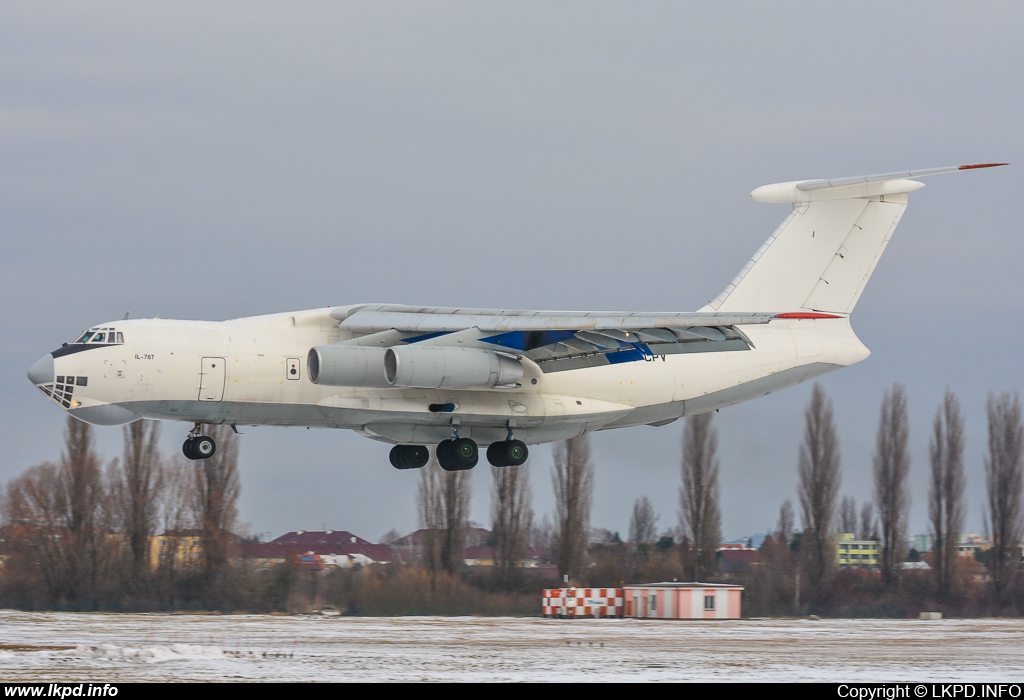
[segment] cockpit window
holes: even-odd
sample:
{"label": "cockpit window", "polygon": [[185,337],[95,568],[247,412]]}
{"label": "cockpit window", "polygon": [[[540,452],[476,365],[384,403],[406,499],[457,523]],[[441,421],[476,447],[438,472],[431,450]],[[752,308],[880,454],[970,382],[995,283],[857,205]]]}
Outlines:
{"label": "cockpit window", "polygon": [[74,341],[73,344],[124,344],[123,332],[117,332],[111,328],[100,328],[90,330],[85,332]]}

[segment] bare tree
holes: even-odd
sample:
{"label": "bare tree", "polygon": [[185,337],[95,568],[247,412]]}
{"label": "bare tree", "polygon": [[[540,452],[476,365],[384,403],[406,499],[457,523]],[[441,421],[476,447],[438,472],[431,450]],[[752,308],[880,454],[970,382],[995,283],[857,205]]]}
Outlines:
{"label": "bare tree", "polygon": [[430,462],[420,470],[420,478],[417,491],[417,508],[421,532],[420,553],[423,566],[432,573],[441,570],[440,545],[440,534],[443,527],[443,513],[441,501],[440,470],[436,457],[432,456]]}
{"label": "bare tree", "polygon": [[[185,532],[199,529],[195,520],[196,490],[195,465],[176,456],[162,469],[161,488],[158,494],[156,527],[165,537],[158,539],[155,552],[150,551],[151,563],[154,563],[161,583],[165,584],[165,593],[171,596],[168,602],[173,600],[174,583],[178,576],[184,563],[178,560],[179,542]],[[162,539],[163,547],[159,546]]]}
{"label": "bare tree", "polygon": [[867,501],[862,504],[860,515],[860,519],[859,540],[877,540],[877,525],[874,512],[874,506],[871,501]]}
{"label": "bare tree", "polygon": [[495,542],[495,562],[499,579],[505,587],[511,586],[522,562],[533,521],[532,494],[530,487],[528,464],[516,467],[492,468],[492,491],[491,495],[492,517],[492,532]]}
{"label": "bare tree", "polygon": [[208,426],[207,434],[217,443],[217,450],[211,458],[194,461],[193,517],[202,533],[203,563],[207,581],[215,580],[225,569],[228,563],[229,549],[234,540],[233,530],[237,521],[237,502],[241,488],[238,472],[238,440],[230,426]]}
{"label": "bare tree", "polygon": [[721,516],[718,477],[719,463],[717,456],[717,433],[711,425],[713,414],[709,412],[690,417],[686,421],[683,440],[682,486],[680,490],[680,522],[684,538],[683,557],[688,576],[695,582],[715,572],[717,549],[721,539]]}
{"label": "bare tree", "polygon": [[431,572],[443,570],[453,574],[463,566],[470,497],[469,472],[461,471],[450,472],[442,470],[434,457],[421,471],[421,478],[418,491],[418,507],[421,526],[424,531],[421,549],[424,566]]}
{"label": "bare tree", "polygon": [[66,529],[57,503],[58,481],[58,466],[52,463],[44,463],[30,468],[9,483],[5,493],[3,505],[3,522],[6,528],[25,534],[13,541],[16,555],[20,555],[20,562],[37,573],[47,596],[54,603],[71,597],[70,565],[67,560]]}
{"label": "bare tree", "polygon": [[792,503],[790,499],[786,499],[780,507],[778,522],[776,528],[776,539],[781,543],[788,547],[793,536],[794,524],[794,513]]}
{"label": "bare tree", "polygon": [[659,519],[650,500],[646,495],[635,500],[629,525],[629,541],[635,545],[643,545],[652,543],[657,538],[657,523]]}
{"label": "bare tree", "polygon": [[553,546],[560,575],[575,578],[579,573],[585,559],[589,531],[593,489],[593,467],[590,457],[589,436],[584,435],[559,443],[554,450],[554,468],[552,472],[552,479],[556,503],[555,527],[553,535]]}
{"label": "bare tree", "polygon": [[963,495],[965,484],[963,460],[964,445],[962,412],[956,395],[947,388],[943,402],[934,419],[930,448],[931,481],[929,495],[929,516],[933,533],[932,553],[933,557],[933,569],[940,598],[948,596],[956,586],[957,580],[958,551],[957,547],[965,516],[965,505]]}
{"label": "bare tree", "polygon": [[4,519],[7,524],[24,526],[24,542],[29,548],[49,598],[55,604],[94,605],[113,548],[109,536],[109,512],[100,461],[94,450],[91,426],[68,415],[61,458],[59,464],[45,463],[32,468],[8,486],[4,504]]}
{"label": "bare tree", "polygon": [[157,494],[161,491],[162,470],[157,443],[159,435],[159,424],[155,421],[139,420],[123,427],[124,445],[123,455],[116,469],[112,470],[112,493],[121,531],[124,533],[128,546],[131,576],[137,580],[148,568],[150,551],[150,539],[157,524],[159,503]]}
{"label": "bare tree", "polygon": [[798,488],[803,520],[801,550],[810,582],[813,587],[819,588],[835,562],[834,533],[837,495],[841,480],[839,447],[834,422],[832,405],[821,386],[815,383],[810,403],[805,412],[804,440],[799,453],[799,481]]}
{"label": "bare tree", "polygon": [[985,461],[987,500],[986,524],[992,537],[991,574],[997,600],[1003,601],[1012,587],[1020,559],[1020,543],[1024,534],[1024,513],[1022,509],[1022,480],[1024,476],[1024,432],[1019,395],[1004,392],[997,397],[990,395],[987,404],[988,426],[988,454]]}
{"label": "bare tree", "polygon": [[857,533],[857,516],[855,500],[852,497],[844,496],[840,504],[839,513],[839,529],[841,533]]}
{"label": "bare tree", "polygon": [[879,424],[874,461],[874,476],[875,502],[878,508],[881,531],[881,572],[883,580],[890,585],[897,582],[900,572],[900,565],[906,555],[906,539],[909,504],[909,494],[906,482],[909,470],[907,401],[905,387],[897,383],[884,395]]}

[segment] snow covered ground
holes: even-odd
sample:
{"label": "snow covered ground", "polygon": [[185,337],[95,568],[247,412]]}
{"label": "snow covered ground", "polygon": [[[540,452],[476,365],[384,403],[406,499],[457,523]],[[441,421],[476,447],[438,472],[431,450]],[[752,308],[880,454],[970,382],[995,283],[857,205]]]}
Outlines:
{"label": "snow covered ground", "polygon": [[688,681],[871,681],[875,680],[1020,681],[1024,676],[1024,619],[920,621],[904,620],[750,620],[728,621],[549,620],[534,618],[351,618],[318,616],[85,614],[0,612],[0,678],[7,681],[166,681],[205,680],[244,681]]}

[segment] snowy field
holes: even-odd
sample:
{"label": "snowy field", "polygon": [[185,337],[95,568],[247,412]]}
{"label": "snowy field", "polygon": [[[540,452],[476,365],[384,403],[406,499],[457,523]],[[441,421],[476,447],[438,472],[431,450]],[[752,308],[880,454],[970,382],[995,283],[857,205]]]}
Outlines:
{"label": "snowy field", "polygon": [[355,618],[304,616],[234,615],[230,616],[30,613],[0,611],[0,678],[6,681],[476,681],[864,681],[883,680],[960,681],[1019,681],[1024,679],[1024,620],[754,620],[726,621],[548,620],[536,618]]}

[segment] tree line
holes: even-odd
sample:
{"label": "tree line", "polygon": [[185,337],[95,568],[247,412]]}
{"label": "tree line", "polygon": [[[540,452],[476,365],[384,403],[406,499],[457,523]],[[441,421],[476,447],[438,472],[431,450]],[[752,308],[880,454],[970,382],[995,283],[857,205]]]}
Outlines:
{"label": "tree line", "polygon": [[[907,614],[924,603],[961,611],[1022,610],[1018,579],[1024,515],[1021,502],[1024,440],[1019,397],[1009,394],[991,395],[987,404],[988,440],[984,469],[987,497],[984,518],[993,546],[983,555],[992,581],[980,589],[969,582],[957,549],[966,514],[963,412],[955,395],[948,391],[934,418],[929,442],[929,520],[934,542],[927,572],[905,571],[910,468],[906,390],[897,383],[883,395],[873,460],[874,494],[858,511],[853,499],[841,495],[840,449],[832,404],[820,385],[815,385],[804,415],[804,429],[796,460],[798,516],[790,499],[780,505],[778,523],[761,548],[761,563],[743,572],[720,571],[722,527],[717,430],[711,412],[684,419],[677,525],[658,531],[659,517],[646,495],[634,501],[627,538],[591,527],[595,470],[587,435],[556,444],[550,474],[555,511],[538,519],[533,509],[529,465],[491,469],[490,539],[493,567],[466,567],[464,559],[469,523],[470,481],[468,472],[442,470],[434,459],[421,470],[415,501],[421,535],[416,556],[387,565],[313,575],[288,564],[266,573],[238,564],[237,501],[240,490],[237,436],[226,426],[208,426],[220,449],[212,459],[193,462],[162,456],[157,448],[160,424],[142,420],[124,427],[122,455],[106,464],[95,453],[90,425],[68,418],[60,461],[34,466],[8,483],[0,496],[3,537],[14,550],[0,577],[0,605],[76,609],[212,609],[289,610],[326,603],[351,612],[382,614],[418,613],[537,612],[540,589],[568,581],[578,585],[615,586],[625,581],[737,581],[748,586],[745,608],[749,614],[860,613]],[[877,576],[837,569],[836,538],[841,531],[878,542],[881,555]],[[174,541],[157,560],[150,540],[157,531],[203,542],[194,561],[181,561]],[[540,561],[542,568],[524,568],[525,561]]]}
{"label": "tree line", "polygon": [[[210,459],[192,462],[164,458],[158,451],[159,422],[141,420],[123,427],[123,453],[105,465],[95,451],[92,425],[68,417],[60,459],[31,467],[8,483],[0,494],[3,538],[11,552],[0,581],[0,602],[19,607],[53,607],[71,609],[160,609],[216,605],[233,596],[238,584],[229,565],[231,550],[238,544],[234,533],[239,491],[237,436],[225,426],[208,426],[220,449]],[[151,538],[158,530],[171,535],[162,557],[151,548]],[[203,553],[193,561],[183,561],[179,554],[184,541],[200,541],[201,549],[189,548],[189,553]]]}

